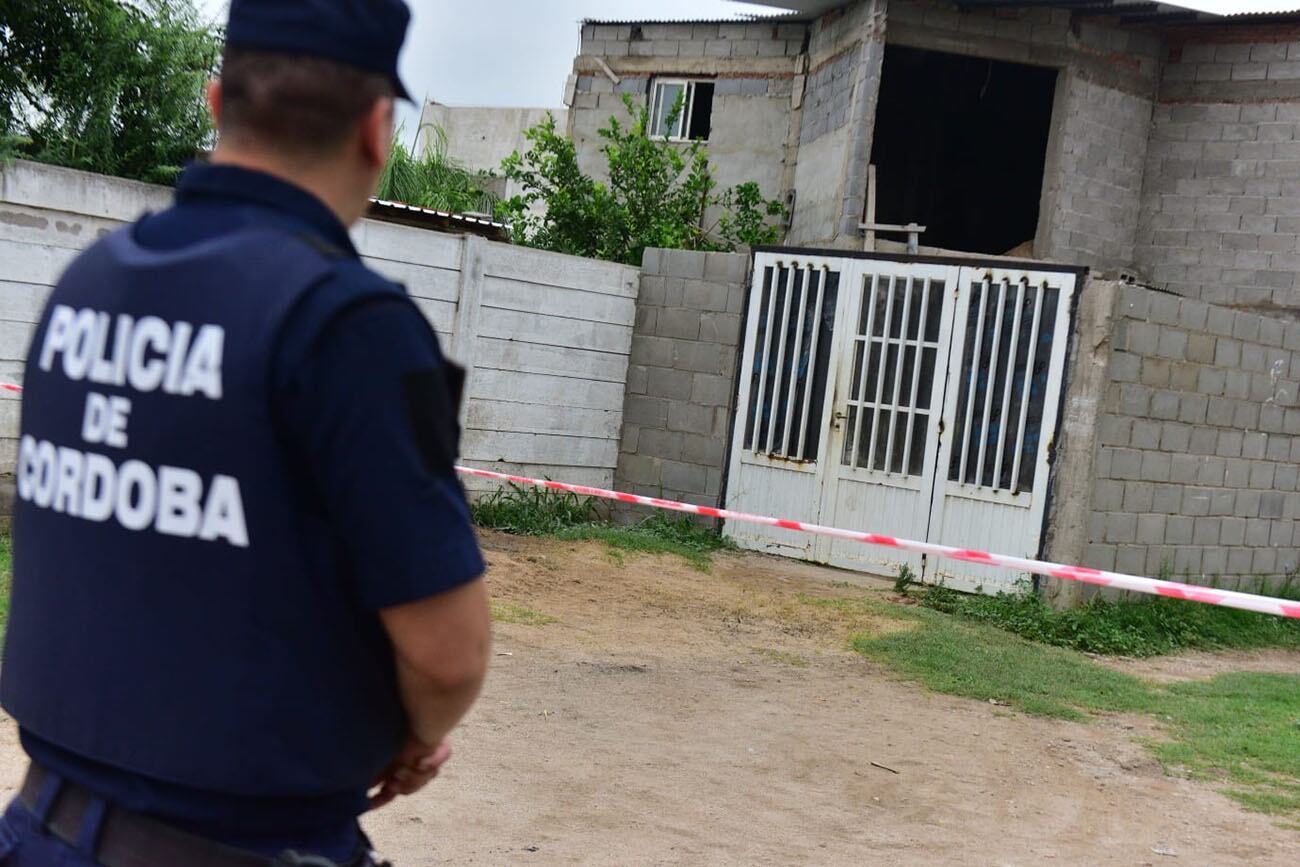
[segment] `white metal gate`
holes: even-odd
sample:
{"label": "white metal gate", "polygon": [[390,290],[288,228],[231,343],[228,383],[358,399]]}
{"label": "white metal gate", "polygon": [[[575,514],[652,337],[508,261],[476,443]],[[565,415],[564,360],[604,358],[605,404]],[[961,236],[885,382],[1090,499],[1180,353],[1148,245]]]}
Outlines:
{"label": "white metal gate", "polygon": [[[793,252],[757,253],[745,337],[741,383],[728,481],[728,507],[963,547],[974,547],[1033,557],[1039,548],[1076,276],[1072,270],[1027,270],[935,260],[903,261],[887,257],[830,257]],[[751,525],[728,525],[727,534],[744,546],[865,571],[892,574],[904,563],[924,580],[967,590],[1008,590],[1021,575],[971,564],[928,563],[919,555]]]}

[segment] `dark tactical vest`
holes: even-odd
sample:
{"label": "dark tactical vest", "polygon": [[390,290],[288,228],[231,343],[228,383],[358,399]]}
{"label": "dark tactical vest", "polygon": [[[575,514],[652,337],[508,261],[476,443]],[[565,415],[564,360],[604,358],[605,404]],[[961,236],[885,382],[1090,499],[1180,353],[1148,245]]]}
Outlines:
{"label": "dark tactical vest", "polygon": [[[348,578],[346,561],[300,474],[272,428],[271,379],[279,332],[294,306],[337,267],[326,249],[283,231],[250,230],[179,250],[153,251],[137,245],[129,228],[107,237],[77,259],[54,290],[28,353],[14,523],[14,585],[0,690],[0,700],[26,731],[82,756],[165,781],[231,794],[297,796],[364,787],[401,747],[405,729],[389,644],[375,615],[362,609]],[[309,307],[322,323],[359,298],[402,290],[380,280]]]}

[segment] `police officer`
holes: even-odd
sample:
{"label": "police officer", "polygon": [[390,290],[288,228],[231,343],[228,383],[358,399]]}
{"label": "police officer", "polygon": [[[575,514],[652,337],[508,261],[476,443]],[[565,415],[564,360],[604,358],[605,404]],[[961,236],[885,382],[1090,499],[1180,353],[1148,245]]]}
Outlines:
{"label": "police officer", "polygon": [[356,817],[430,781],[449,754],[445,738],[480,692],[490,629],[480,559],[454,469],[459,383],[428,325],[402,289],[363,266],[345,228],[361,217],[390,151],[394,99],[407,97],[395,67],[410,15],[402,0],[232,0],[222,76],[208,91],[220,138],[210,163],[190,166],[179,181],[175,206],[103,238],[74,261],[50,296],[28,356],[14,526],[14,584],[0,696],[33,763],[0,828],[0,864],[162,867],[372,863]]}

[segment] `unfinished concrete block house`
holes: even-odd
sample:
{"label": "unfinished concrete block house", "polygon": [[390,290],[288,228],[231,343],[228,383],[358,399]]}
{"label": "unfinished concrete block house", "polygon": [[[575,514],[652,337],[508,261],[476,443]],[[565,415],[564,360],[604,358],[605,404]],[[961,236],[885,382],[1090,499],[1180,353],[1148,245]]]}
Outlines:
{"label": "unfinished concrete block house", "polygon": [[[749,22],[585,21],[572,81],[568,128],[589,173],[603,165],[597,132],[629,94],[648,105],[658,134],[706,141],[720,184],[751,180],[790,206],[781,247],[755,250],[747,277],[729,295],[726,263],[666,251],[647,254],[629,376],[619,481],[630,488],[830,524],[1125,571],[1233,581],[1292,572],[1300,562],[1298,463],[1300,454],[1300,15],[1212,17],[1162,3],[1121,0],[772,0],[794,14]],[[1007,589],[1023,577],[976,565],[957,566],[783,531],[734,526],[727,531],[747,546],[874,572],[908,565],[926,580],[986,591]]]}

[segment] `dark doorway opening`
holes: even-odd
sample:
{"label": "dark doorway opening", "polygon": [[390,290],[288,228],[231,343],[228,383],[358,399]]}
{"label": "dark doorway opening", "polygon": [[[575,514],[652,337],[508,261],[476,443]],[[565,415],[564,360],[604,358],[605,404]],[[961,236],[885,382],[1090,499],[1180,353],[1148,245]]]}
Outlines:
{"label": "dark doorway opening", "polygon": [[871,161],[877,166],[877,223],[917,223],[927,227],[920,244],[958,251],[1000,255],[1014,250],[1028,256],[1023,245],[1035,239],[1057,72],[1052,69],[896,46],[886,46]]}

